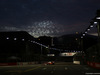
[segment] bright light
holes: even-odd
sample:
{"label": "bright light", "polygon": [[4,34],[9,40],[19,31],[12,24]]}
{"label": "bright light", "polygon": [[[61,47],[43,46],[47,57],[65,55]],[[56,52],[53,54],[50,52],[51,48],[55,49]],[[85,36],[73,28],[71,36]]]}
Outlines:
{"label": "bright light", "polygon": [[8,40],[9,38],[10,37],[5,38]]}
{"label": "bright light", "polygon": [[90,29],[86,29],[89,31],[90,31]]}
{"label": "bright light", "polygon": [[82,35],[85,36],[85,34]]}
{"label": "bright light", "polygon": [[100,19],[100,17],[96,17],[96,19]]}
{"label": "bright light", "polygon": [[73,61],[74,64],[80,64],[80,61]]}
{"label": "bright light", "polygon": [[89,26],[92,28],[93,26],[94,25]]}
{"label": "bright light", "polygon": [[17,38],[14,38],[14,40],[17,40]]}
{"label": "bright light", "polygon": [[94,24],[97,24],[99,22],[94,22]]}
{"label": "bright light", "polygon": [[60,53],[60,56],[72,56],[76,54],[76,52],[63,52],[65,53]]}

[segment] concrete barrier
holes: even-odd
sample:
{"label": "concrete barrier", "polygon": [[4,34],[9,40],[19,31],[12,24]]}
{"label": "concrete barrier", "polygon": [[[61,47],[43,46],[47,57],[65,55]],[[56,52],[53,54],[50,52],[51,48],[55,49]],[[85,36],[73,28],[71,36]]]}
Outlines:
{"label": "concrete barrier", "polygon": [[17,62],[17,65],[32,65],[36,64],[36,62]]}
{"label": "concrete barrier", "polygon": [[92,67],[95,68],[100,69],[100,63],[93,62],[89,62],[88,60],[87,64]]}
{"label": "concrete barrier", "polygon": [[17,65],[17,62],[13,63],[0,63],[0,66],[10,66]]}
{"label": "concrete barrier", "polygon": [[0,63],[0,66],[7,66],[20,65],[31,65],[38,64],[38,62],[16,62],[12,63]]}

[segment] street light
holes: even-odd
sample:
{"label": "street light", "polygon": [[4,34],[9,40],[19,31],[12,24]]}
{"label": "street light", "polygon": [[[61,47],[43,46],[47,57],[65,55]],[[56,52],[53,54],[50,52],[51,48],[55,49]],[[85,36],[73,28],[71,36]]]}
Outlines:
{"label": "street light", "polygon": [[97,10],[96,14],[96,18],[95,16],[92,20],[94,23],[95,24],[97,25],[98,37],[99,43],[100,41],[100,10]]}
{"label": "street light", "polygon": [[90,28],[88,28],[87,31],[90,31]]}
{"label": "street light", "polygon": [[100,17],[96,17],[96,19],[100,20]]}
{"label": "street light", "polygon": [[85,36],[85,33],[83,33],[83,36]]}
{"label": "street light", "polygon": [[8,40],[9,38],[10,37],[5,38]]}
{"label": "street light", "polygon": [[84,32],[87,33],[87,31]]}
{"label": "street light", "polygon": [[[83,38],[86,34],[81,32],[81,38],[80,42],[82,54],[82,57],[84,55],[83,46]],[[83,58],[83,60],[84,60],[84,59]],[[83,64],[83,61],[82,62]]]}
{"label": "street light", "polygon": [[[94,24],[97,24],[98,38],[98,43],[100,43],[100,10],[97,10],[96,15],[97,16],[93,18],[95,19],[91,19],[94,21]],[[98,48],[98,52],[97,50],[99,57],[100,55],[100,50]]]}

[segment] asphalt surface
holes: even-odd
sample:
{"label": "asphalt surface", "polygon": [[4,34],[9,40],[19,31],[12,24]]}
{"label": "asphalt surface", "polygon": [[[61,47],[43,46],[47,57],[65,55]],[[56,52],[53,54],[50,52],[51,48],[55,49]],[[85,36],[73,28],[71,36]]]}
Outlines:
{"label": "asphalt surface", "polygon": [[49,65],[45,65],[41,64],[43,65],[29,65],[15,66],[0,66],[0,75],[100,75],[100,70],[92,68],[86,65],[81,65],[67,64],[61,64]]}

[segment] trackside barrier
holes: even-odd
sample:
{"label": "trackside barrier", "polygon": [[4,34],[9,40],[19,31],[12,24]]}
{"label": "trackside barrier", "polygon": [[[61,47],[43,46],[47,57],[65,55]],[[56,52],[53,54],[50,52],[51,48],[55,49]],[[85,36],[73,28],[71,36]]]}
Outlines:
{"label": "trackside barrier", "polygon": [[0,63],[0,66],[10,66],[17,65],[16,61],[15,63]]}
{"label": "trackside barrier", "polygon": [[13,63],[0,63],[0,66],[7,66],[20,65],[31,65],[38,64],[38,62],[17,62]]}
{"label": "trackside barrier", "polygon": [[28,62],[29,65],[37,64],[35,62]]}
{"label": "trackside barrier", "polygon": [[23,62],[17,62],[17,65],[23,65]]}
{"label": "trackside barrier", "polygon": [[17,62],[17,65],[31,65],[38,64],[36,62]]}
{"label": "trackside barrier", "polygon": [[88,60],[87,64],[92,67],[95,68],[100,69],[100,63],[90,62]]}
{"label": "trackside barrier", "polygon": [[9,64],[7,63],[0,63],[0,66],[7,66]]}

